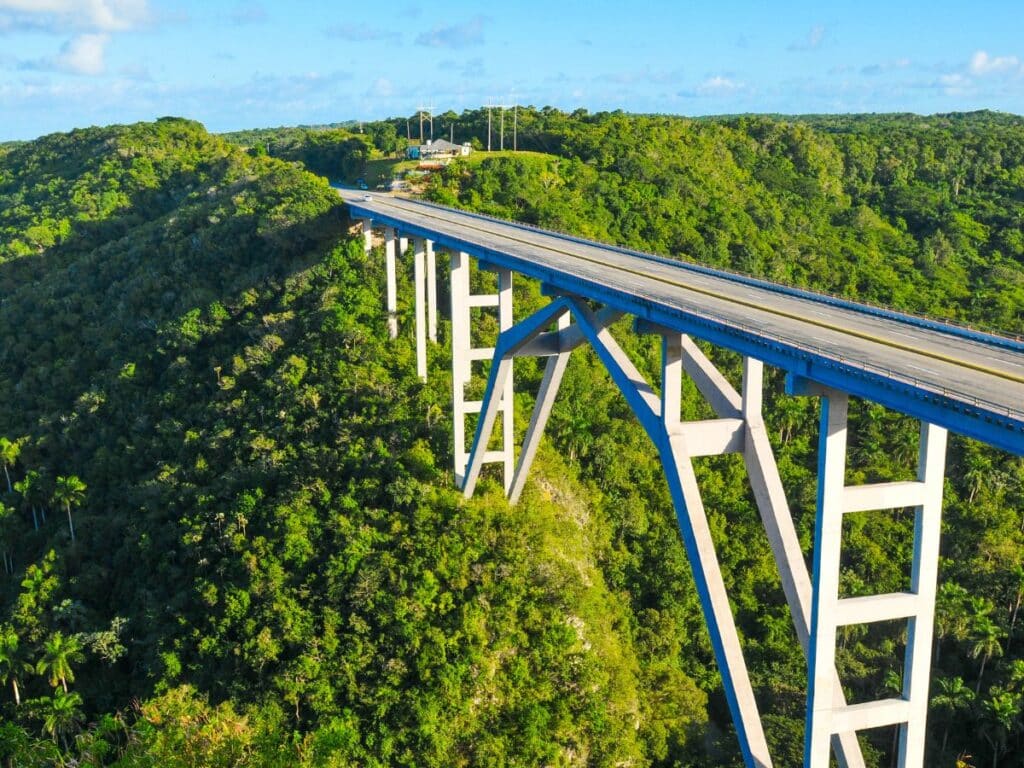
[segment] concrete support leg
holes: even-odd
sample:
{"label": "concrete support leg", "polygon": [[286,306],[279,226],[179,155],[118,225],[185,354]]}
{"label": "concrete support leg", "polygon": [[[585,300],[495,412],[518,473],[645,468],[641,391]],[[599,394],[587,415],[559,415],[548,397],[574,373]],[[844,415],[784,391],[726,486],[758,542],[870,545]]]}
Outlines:
{"label": "concrete support leg", "polygon": [[[508,270],[497,270],[498,293],[494,294],[470,294],[468,254],[453,252],[451,260],[453,376],[453,392],[455,421],[454,454],[456,483],[459,488],[467,489],[470,496],[482,463],[502,463],[505,492],[510,488],[514,466],[513,376],[511,359],[499,362],[497,348],[473,348],[471,344],[471,307],[496,307],[498,311],[500,341],[502,332],[511,328],[513,319],[512,273]],[[486,360],[494,358],[488,384],[488,397],[483,401],[465,401],[464,389],[472,375],[472,360]],[[466,413],[480,413],[472,453],[465,450],[465,417]],[[502,448],[495,450],[486,449],[498,410],[502,413]],[[485,402],[489,404],[490,410],[485,412]]]}
{"label": "concrete support leg", "polygon": [[[793,389],[822,397],[821,433],[819,443],[819,486],[815,538],[813,596],[811,622],[805,760],[806,768],[828,768],[830,739],[834,747],[836,734],[892,725],[899,726],[898,768],[922,768],[923,763],[939,545],[946,436],[946,430],[925,423],[922,427],[917,481],[845,486],[848,395],[807,382],[797,382]],[[906,507],[915,508],[914,546],[910,592],[839,598],[839,581],[843,516],[848,513],[889,510]],[[906,619],[908,630],[902,696],[847,706],[839,703],[835,692],[838,684],[833,672],[837,626]]]}
{"label": "concrete support leg", "polygon": [[921,424],[918,481],[924,485],[922,503],[915,508],[915,523],[911,591],[917,595],[917,614],[909,618],[904,667],[903,697],[911,703],[907,721],[901,726],[899,748],[899,767],[916,768],[924,764],[924,753],[937,580],[947,433],[945,429],[929,424]]}
{"label": "concrete support leg", "polygon": [[686,439],[680,428],[680,394],[682,366],[682,337],[677,334],[663,337],[663,372],[660,434],[652,435],[658,445],[683,538],[700,598],[745,762],[749,766],[767,767],[772,765],[768,748],[721,573]]}
{"label": "concrete support leg", "polygon": [[398,236],[398,254],[400,258],[404,257],[407,253],[409,242],[408,237],[400,234]]}
{"label": "concrete support leg", "polygon": [[[539,388],[535,405],[509,490],[509,500],[513,505],[518,501],[549,416],[572,350],[567,349],[549,357],[541,384]],[[565,312],[557,319],[559,331],[568,328],[570,320],[569,312]]]}
{"label": "concrete support leg", "polygon": [[468,459],[465,442],[465,427],[466,405],[464,389],[470,378],[470,319],[470,305],[469,256],[465,253],[453,250],[450,254],[452,379],[453,387],[453,447],[454,469],[456,486],[462,488]]}
{"label": "concrete support leg", "polygon": [[[539,336],[541,331],[568,308],[576,320],[579,335],[591,344],[659,450],[702,605],[746,764],[754,768],[769,768],[771,760],[710,533],[679,414],[681,365],[681,336],[665,336],[662,398],[656,395],[608,331],[606,324],[583,303],[573,298],[561,298],[503,335],[495,350],[491,379],[484,400],[481,422],[467,474],[466,492],[472,493],[478,455],[486,445],[496,408],[496,384],[505,373],[501,365]],[[715,424],[701,434],[714,434],[714,440],[733,446],[739,424],[733,419]],[[534,421],[547,417],[542,411],[550,407],[549,396],[543,389]],[[569,329],[559,331],[566,339]],[[561,353],[561,345],[555,344],[556,352]]]}
{"label": "concrete support leg", "polygon": [[847,434],[848,396],[840,391],[828,390],[822,398],[818,464],[818,494],[814,549],[814,577],[809,656],[807,726],[805,732],[805,765],[809,768],[829,768],[832,729],[832,714],[834,710],[836,617],[839,581]]}
{"label": "concrete support leg", "polygon": [[[746,432],[744,450],[744,460],[760,515],[772,549],[799,643],[806,656],[809,649],[811,602],[811,583],[794,523],[762,416],[763,380],[763,363],[750,357],[744,359],[742,409]],[[855,731],[834,734],[831,740],[840,768],[865,768],[864,758]],[[833,666],[833,707],[843,707],[847,703],[838,677]]]}
{"label": "concrete support leg", "polygon": [[429,341],[437,343],[437,269],[433,241],[426,239],[426,279],[427,333]]}
{"label": "concrete support leg", "polygon": [[[507,495],[511,485],[515,468],[514,431],[514,387],[513,366],[511,360],[503,379],[499,379],[502,389],[502,422],[503,484]],[[513,324],[513,279],[511,270],[499,270],[497,274],[498,280],[499,324],[499,333],[509,330]]]}
{"label": "concrete support leg", "polygon": [[362,219],[361,222],[364,241],[364,250],[367,254],[371,251],[372,245],[372,219]]}
{"label": "concrete support leg", "polygon": [[[798,640],[804,653],[808,652],[811,606],[811,581],[762,415],[763,389],[763,363],[753,358],[744,358],[742,394],[738,393],[689,337],[683,336],[681,340],[682,359],[684,368],[721,420],[740,417],[743,425],[742,451],[753,493],[773,554]],[[840,768],[866,768],[856,733],[848,731],[834,735],[832,742]],[[837,707],[845,706],[845,696],[835,674],[834,702]],[[641,323],[637,330],[665,334],[664,330],[648,327]]]}
{"label": "concrete support leg", "polygon": [[417,361],[417,374],[423,382],[427,380],[426,333],[426,322],[425,247],[423,238],[415,238],[413,242],[414,252],[414,288],[415,334]]}
{"label": "concrete support leg", "polygon": [[392,227],[385,227],[385,254],[386,266],[388,327],[390,338],[395,339],[398,334],[397,305],[397,284],[395,247],[396,243],[395,232]]}

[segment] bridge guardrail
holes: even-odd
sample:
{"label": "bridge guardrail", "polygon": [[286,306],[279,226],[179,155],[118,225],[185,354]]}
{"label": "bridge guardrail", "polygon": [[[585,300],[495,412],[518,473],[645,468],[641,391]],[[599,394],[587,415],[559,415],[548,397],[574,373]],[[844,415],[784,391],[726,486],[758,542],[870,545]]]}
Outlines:
{"label": "bridge guardrail", "polygon": [[[557,236],[561,239],[587,245],[595,245],[624,254],[712,276],[726,278],[740,283],[807,300],[908,323],[913,325],[1011,349],[1024,352],[1024,335],[1009,335],[998,329],[982,327],[947,318],[936,320],[920,313],[904,310],[897,310],[863,301],[855,301],[835,294],[810,290],[788,284],[772,282],[723,268],[705,266],[694,262],[667,257],[612,244],[589,240],[568,233],[544,228],[531,224],[455,208],[461,214],[474,218]],[[441,210],[454,210],[450,207],[420,199],[405,197],[407,201]]]}
{"label": "bridge guardrail", "polygon": [[[858,358],[841,355],[820,346],[797,340],[788,339],[783,341],[766,337],[761,330],[755,326],[709,314],[705,316],[721,326],[732,328],[771,344],[782,345],[804,352],[826,361],[869,373],[880,374],[890,381],[904,383],[920,391],[924,391],[962,403],[966,407],[974,406],[991,414],[1004,414],[1009,419],[1021,422],[1020,431],[1024,432],[1024,410],[1011,407],[971,395],[952,387],[937,387],[925,381]],[[751,283],[771,289],[795,290],[745,276],[635,251],[612,245],[607,246],[570,235],[556,233],[534,226],[460,210],[459,213],[478,219],[521,227],[548,234],[556,234],[562,238],[586,244],[607,247],[622,253],[641,257],[675,266],[690,267]],[[452,209],[426,201],[415,200],[417,204],[444,210]],[[994,337],[984,334],[985,340],[997,339],[1014,343],[1014,339],[1000,336]],[[902,318],[900,313],[885,310],[894,316]],[[808,292],[813,300],[818,295]],[[857,306],[855,302],[839,300]],[[944,324],[931,322],[940,327]]]}

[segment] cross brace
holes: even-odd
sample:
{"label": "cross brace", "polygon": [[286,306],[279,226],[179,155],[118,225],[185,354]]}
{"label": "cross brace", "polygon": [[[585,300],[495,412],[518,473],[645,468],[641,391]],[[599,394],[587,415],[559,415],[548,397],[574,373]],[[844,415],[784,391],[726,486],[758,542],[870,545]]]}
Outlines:
{"label": "cross brace", "polygon": [[[778,568],[797,637],[805,653],[810,653],[812,696],[819,709],[808,706],[808,733],[814,732],[818,751],[824,745],[824,762],[806,762],[810,768],[826,767],[830,745],[843,768],[861,768],[865,765],[855,731],[882,722],[901,722],[900,768],[923,765],[923,730],[927,691],[927,666],[934,602],[934,565],[937,561],[937,529],[928,525],[936,517],[919,511],[913,587],[932,607],[924,611],[918,594],[912,609],[903,595],[840,601],[835,623],[859,623],[880,616],[912,616],[904,697],[872,707],[847,705],[834,665],[834,625],[830,636],[811,620],[824,595],[817,573],[813,589],[762,416],[763,363],[745,357],[742,394],[736,391],[687,335],[638,321],[638,331],[662,335],[662,393],[657,396],[607,330],[623,313],[606,308],[596,313],[576,297],[563,296],[501,335],[494,351],[491,374],[462,488],[467,497],[472,494],[498,406],[493,393],[515,357],[529,354],[550,357],[509,492],[510,501],[518,500],[571,351],[586,341],[592,345],[660,453],[745,761],[750,766],[771,766],[771,762],[692,465],[693,457],[733,452],[742,453],[765,530]],[[846,490],[840,501],[844,512],[902,500],[923,498],[928,485],[932,503],[941,503],[941,446],[936,442],[940,429],[925,424],[922,433],[922,467],[930,467],[932,486],[925,478],[911,484],[890,484]],[[680,385],[684,369],[716,412],[718,419],[685,423],[680,421]],[[818,533],[833,546],[842,532],[823,528],[819,520]],[[824,729],[813,715],[823,709],[831,715]],[[819,542],[815,551],[817,569],[823,549]],[[819,651],[831,641],[832,654]],[[938,497],[935,492],[935,472],[940,479]],[[557,321],[558,331],[545,330]]]}

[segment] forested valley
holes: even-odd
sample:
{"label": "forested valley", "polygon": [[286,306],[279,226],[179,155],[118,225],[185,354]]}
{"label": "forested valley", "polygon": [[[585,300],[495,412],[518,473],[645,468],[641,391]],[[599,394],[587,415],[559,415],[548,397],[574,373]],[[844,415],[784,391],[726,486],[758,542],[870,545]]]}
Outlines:
{"label": "forested valley", "polygon": [[[525,497],[510,508],[493,476],[466,502],[453,485],[446,323],[425,384],[416,377],[411,335],[386,339],[381,248],[365,254],[328,179],[354,179],[366,163],[402,151],[406,118],[345,128],[260,130],[215,137],[196,122],[167,117],[154,123],[84,129],[0,148],[0,766],[736,766],[741,765],[697,597],[655,451],[592,352],[574,353]],[[520,108],[517,152],[456,161],[431,177],[426,194],[437,202],[1012,334],[1024,334],[1024,119],[1001,114],[685,118]],[[955,436],[949,450],[927,765],[1024,767],[1024,461]],[[740,459],[728,456],[700,460],[697,469],[776,765],[801,765],[806,670]],[[765,414],[806,553],[814,534],[817,403],[784,395],[782,374],[772,371]],[[848,514],[842,578],[844,596],[898,591],[908,586],[912,514]],[[917,458],[917,424],[870,403],[853,403],[850,481],[907,479]],[[888,622],[844,629],[839,642],[839,671],[853,702],[899,691],[906,626]],[[623,322],[612,330],[642,371],[654,379],[659,349]],[[542,370],[517,361],[517,429],[522,433]],[[487,110],[447,115],[464,139],[486,147]],[[894,734],[879,730],[861,738],[869,766],[891,765]],[[515,289],[519,316],[546,302],[537,286],[520,280]],[[704,418],[711,412],[690,384],[684,387],[684,418]],[[411,316],[409,274],[398,287],[404,328]],[[707,350],[735,382],[740,359]]]}

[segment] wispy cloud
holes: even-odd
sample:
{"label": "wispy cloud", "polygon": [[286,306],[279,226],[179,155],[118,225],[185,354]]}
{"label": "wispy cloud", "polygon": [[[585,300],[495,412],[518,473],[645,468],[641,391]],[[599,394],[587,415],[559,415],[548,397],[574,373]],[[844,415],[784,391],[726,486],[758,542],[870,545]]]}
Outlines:
{"label": "wispy cloud", "polygon": [[0,0],[0,31],[25,31],[30,30],[54,33],[64,33],[71,31],[103,32],[107,33],[123,31],[135,28],[147,22],[152,17],[146,0]]}
{"label": "wispy cloud", "polygon": [[991,56],[986,50],[978,50],[973,54],[968,62],[957,70],[943,73],[930,86],[940,90],[947,96],[976,96],[1016,87],[1024,78],[1024,64],[1018,56],[1014,55]]}
{"label": "wispy cloud", "polygon": [[906,69],[912,64],[909,58],[901,58],[896,60],[863,66],[860,70],[861,74],[867,76],[876,76],[890,71]]}
{"label": "wispy cloud", "polygon": [[266,10],[262,3],[251,1],[238,3],[232,10],[229,16],[230,22],[236,26],[244,26],[268,22],[269,18]]}
{"label": "wispy cloud", "polygon": [[449,59],[439,62],[438,69],[448,72],[454,72],[464,79],[470,79],[481,78],[487,75],[483,57],[475,57],[466,61],[461,61]]}
{"label": "wispy cloud", "polygon": [[717,98],[735,96],[748,92],[750,89],[748,85],[731,77],[722,75],[714,75],[708,77],[700,83],[696,87],[679,91],[677,95],[684,98]]}
{"label": "wispy cloud", "polygon": [[671,84],[680,82],[683,78],[684,74],[681,69],[665,70],[648,68],[640,70],[607,73],[596,76],[596,80],[600,82],[608,82],[622,85],[645,84]]}
{"label": "wispy cloud", "polygon": [[59,35],[71,35],[54,55],[19,63],[20,69],[41,70],[92,76],[103,74],[106,69],[105,59],[107,47],[113,35],[134,29],[150,22],[152,17],[146,0],[0,0],[0,32],[33,31]]}
{"label": "wispy cloud", "polygon": [[384,29],[362,24],[345,23],[329,27],[324,33],[329,37],[355,42],[367,42],[399,39],[400,35],[397,31]]}
{"label": "wispy cloud", "polygon": [[19,68],[25,70],[33,70],[52,71],[78,75],[99,75],[105,71],[105,51],[111,36],[105,33],[84,33],[73,37],[63,44],[59,52],[53,56],[31,61],[21,62]]}
{"label": "wispy cloud", "polygon": [[478,15],[461,24],[444,27],[435,27],[432,31],[421,33],[416,39],[416,44],[431,47],[458,49],[483,44],[484,40],[483,28],[485,17]]}
{"label": "wispy cloud", "polygon": [[1019,58],[1014,55],[998,56],[992,57],[985,50],[980,50],[974,53],[967,68],[970,74],[976,76],[1019,74],[1024,72]]}
{"label": "wispy cloud", "polygon": [[826,39],[827,31],[823,25],[814,25],[805,38],[792,42],[786,49],[790,51],[809,51],[818,49]]}

